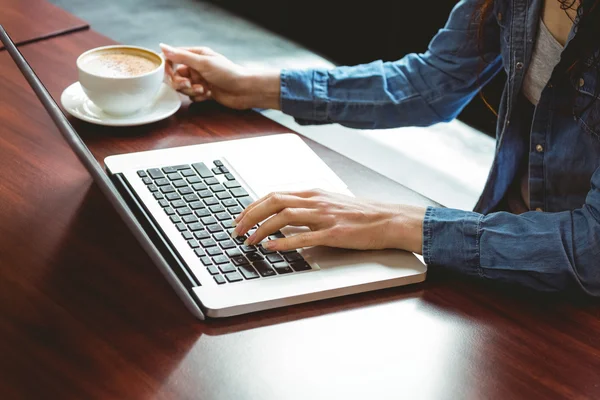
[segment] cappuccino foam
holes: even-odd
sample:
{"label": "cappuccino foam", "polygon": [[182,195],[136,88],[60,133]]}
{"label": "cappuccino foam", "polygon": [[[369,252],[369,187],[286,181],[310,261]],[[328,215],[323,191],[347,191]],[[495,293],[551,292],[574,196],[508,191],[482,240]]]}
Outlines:
{"label": "cappuccino foam", "polygon": [[148,73],[158,68],[160,64],[153,60],[139,53],[120,51],[101,52],[90,54],[84,62],[83,68],[90,73],[97,75],[108,77],[132,77]]}

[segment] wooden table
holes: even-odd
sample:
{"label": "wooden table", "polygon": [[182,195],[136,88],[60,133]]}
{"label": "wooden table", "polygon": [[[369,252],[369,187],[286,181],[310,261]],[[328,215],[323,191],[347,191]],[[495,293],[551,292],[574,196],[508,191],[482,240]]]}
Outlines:
{"label": "wooden table", "polygon": [[[15,43],[20,45],[45,39],[67,33],[88,28],[88,24],[79,18],[52,4],[45,0],[0,0],[0,24],[3,25]],[[0,42],[0,51],[5,48]]]}
{"label": "wooden table", "polygon": [[[600,307],[586,300],[552,298],[433,274],[424,284],[351,296],[219,320],[197,321],[189,314],[117,216],[63,140],[5,52],[0,55],[0,225],[0,398],[33,398],[296,399],[398,398],[417,399],[600,398]],[[288,131],[254,112],[233,112],[208,103],[184,108],[164,122],[131,129],[111,129],[73,122],[97,157],[115,153],[167,147]],[[76,77],[74,60],[84,49],[113,42],[89,30],[23,47],[23,53],[56,98]],[[309,140],[310,145],[346,181],[355,194],[383,200],[424,204],[427,200],[397,184]]]}

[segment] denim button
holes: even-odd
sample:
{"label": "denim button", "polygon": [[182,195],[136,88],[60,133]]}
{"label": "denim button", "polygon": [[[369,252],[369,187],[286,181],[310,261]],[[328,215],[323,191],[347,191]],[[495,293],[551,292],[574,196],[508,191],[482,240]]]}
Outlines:
{"label": "denim button", "polygon": [[583,87],[585,83],[585,82],[583,78],[580,78],[579,81],[579,87]]}
{"label": "denim button", "polygon": [[522,69],[524,65],[523,63],[519,61],[519,62],[516,63],[516,67],[519,71],[520,70]]}
{"label": "denim button", "polygon": [[536,146],[536,151],[540,153],[543,152],[544,149],[542,145],[538,144]]}

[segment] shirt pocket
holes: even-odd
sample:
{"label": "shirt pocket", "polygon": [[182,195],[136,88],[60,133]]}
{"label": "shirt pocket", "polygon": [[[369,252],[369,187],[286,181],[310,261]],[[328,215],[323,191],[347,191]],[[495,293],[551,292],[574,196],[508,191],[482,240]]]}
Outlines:
{"label": "shirt pocket", "polygon": [[600,99],[596,98],[598,89],[597,86],[597,69],[590,69],[585,72],[580,79],[572,83],[576,89],[575,108],[577,121],[583,130],[600,140]]}

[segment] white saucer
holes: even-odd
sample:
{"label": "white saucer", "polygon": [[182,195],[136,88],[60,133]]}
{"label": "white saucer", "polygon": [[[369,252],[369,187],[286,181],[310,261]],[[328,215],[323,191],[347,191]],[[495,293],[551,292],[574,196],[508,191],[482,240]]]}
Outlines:
{"label": "white saucer", "polygon": [[79,82],[75,82],[64,90],[61,96],[61,102],[66,111],[73,116],[85,121],[96,124],[110,126],[133,126],[146,124],[158,121],[173,115],[181,106],[181,100],[177,92],[167,85],[163,83],[154,101],[137,112],[133,114],[125,116],[118,116],[107,114],[100,109],[89,100],[83,91]]}

